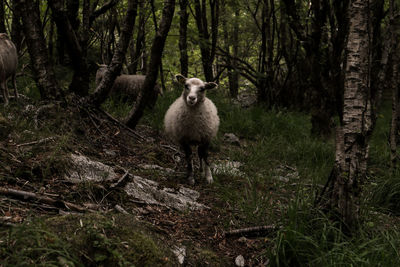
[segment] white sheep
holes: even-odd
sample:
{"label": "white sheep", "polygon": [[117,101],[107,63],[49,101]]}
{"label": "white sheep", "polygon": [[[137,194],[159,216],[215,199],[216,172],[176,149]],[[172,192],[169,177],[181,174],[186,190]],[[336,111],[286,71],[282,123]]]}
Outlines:
{"label": "white sheep", "polygon": [[217,109],[213,102],[205,96],[205,91],[217,87],[217,84],[213,82],[204,82],[197,78],[186,78],[180,74],[176,74],[175,78],[179,83],[184,85],[184,89],[182,94],[169,108],[166,113],[164,120],[165,133],[176,143],[180,145],[185,154],[187,165],[187,177],[190,184],[194,184],[194,180],[192,162],[192,154],[191,145],[198,146],[198,153],[200,161],[200,170],[205,177],[208,183],[212,183],[213,179],[208,160],[208,150],[210,142],[217,134],[220,120],[217,113]]}
{"label": "white sheep", "polygon": [[[129,101],[130,102],[135,101],[140,91],[143,86],[146,76],[144,75],[129,75],[123,74],[118,76],[115,81],[110,91],[110,95],[120,95],[125,102]],[[152,107],[154,106],[157,99],[158,94],[162,95],[163,94],[162,90],[160,86],[156,84],[154,88],[154,92],[151,97],[149,101],[149,106]],[[98,86],[104,76],[105,72],[107,68],[107,65],[99,65],[99,68],[96,73],[96,86]]]}

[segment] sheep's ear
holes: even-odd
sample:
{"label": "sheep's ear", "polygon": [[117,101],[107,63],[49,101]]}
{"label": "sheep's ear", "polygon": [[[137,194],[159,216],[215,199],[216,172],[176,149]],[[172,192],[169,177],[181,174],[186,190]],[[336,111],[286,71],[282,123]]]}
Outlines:
{"label": "sheep's ear", "polygon": [[176,77],[175,78],[177,82],[181,84],[185,84],[186,78],[187,77],[182,76],[184,75],[178,74],[174,76]]}
{"label": "sheep's ear", "polygon": [[219,87],[218,86],[215,82],[209,82],[205,83],[205,89],[207,90],[215,88]]}

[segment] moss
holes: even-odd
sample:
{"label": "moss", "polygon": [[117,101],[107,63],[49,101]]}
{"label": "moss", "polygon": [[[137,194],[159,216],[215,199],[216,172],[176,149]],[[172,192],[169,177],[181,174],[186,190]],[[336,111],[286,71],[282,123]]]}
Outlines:
{"label": "moss", "polygon": [[127,215],[113,214],[104,215],[98,214],[87,214],[83,215],[77,215],[59,216],[46,219],[38,219],[14,228],[9,231],[0,229],[0,258],[3,258],[6,265],[16,265],[21,266],[35,264],[47,265],[84,266],[163,266],[176,264],[175,259],[168,247],[155,235],[147,225],[137,221],[131,216]]}

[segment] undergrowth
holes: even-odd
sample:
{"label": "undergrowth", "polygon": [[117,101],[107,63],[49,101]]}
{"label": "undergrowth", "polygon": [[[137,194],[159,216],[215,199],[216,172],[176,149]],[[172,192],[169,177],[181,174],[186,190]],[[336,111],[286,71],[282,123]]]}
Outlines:
{"label": "undergrowth", "polygon": [[[400,222],[396,216],[400,214],[400,174],[398,170],[390,171],[388,141],[390,107],[384,106],[380,115],[371,142],[368,178],[363,185],[363,203],[360,230],[351,236],[344,235],[339,226],[313,206],[315,198],[328,177],[334,162],[334,139],[322,140],[310,136],[310,118],[306,113],[284,110],[269,110],[257,105],[244,110],[217,91],[210,91],[209,96],[218,108],[221,122],[219,135],[212,145],[211,157],[213,162],[224,160],[240,163],[241,175],[216,174],[213,186],[199,185],[200,189],[209,194],[214,201],[212,208],[221,216],[218,222],[225,230],[260,225],[275,225],[277,230],[270,235],[259,240],[263,245],[259,252],[260,256],[267,258],[271,266],[396,266],[400,264],[399,250],[400,246]],[[159,238],[142,232],[136,225],[131,225],[126,221],[117,222],[111,217],[91,215],[77,218],[60,217],[35,220],[8,230],[1,228],[0,254],[8,265],[40,265],[42,261],[48,265],[78,266],[83,265],[156,265],[171,264],[173,256],[165,257],[171,253],[158,249]],[[41,127],[41,131],[24,132],[25,128],[34,129],[30,118],[9,119],[6,110],[1,108],[0,124],[5,125],[13,121],[13,129],[1,138],[15,135],[20,143],[52,136],[58,125],[64,123],[65,117],[54,115],[52,125]],[[69,144],[78,136],[75,127],[62,127],[66,132],[57,131],[57,141],[47,154],[49,166],[41,167],[40,177],[46,177],[55,171],[45,172],[51,168],[58,168],[58,155],[70,150]],[[164,113],[169,106],[180,94],[180,89],[166,92],[157,102],[154,109],[146,111],[140,123],[149,125],[162,133]],[[118,99],[109,99],[102,107],[118,118],[124,118],[132,107],[129,103],[121,103]],[[225,133],[232,133],[240,138],[241,146],[227,144],[223,141]],[[28,159],[34,157],[35,151],[34,147],[21,152]],[[30,178],[35,177],[34,168],[28,170]],[[201,254],[208,255],[208,250],[199,250]],[[5,169],[5,164],[0,164]]]}

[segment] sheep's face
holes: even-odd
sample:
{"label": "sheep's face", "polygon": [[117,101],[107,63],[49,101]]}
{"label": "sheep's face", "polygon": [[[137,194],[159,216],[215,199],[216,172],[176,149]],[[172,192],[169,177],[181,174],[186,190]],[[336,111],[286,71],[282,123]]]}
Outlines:
{"label": "sheep's face", "polygon": [[211,89],[217,87],[217,84],[213,82],[204,82],[201,80],[197,78],[186,78],[179,74],[175,76],[176,79],[179,83],[184,85],[183,97],[185,101],[188,106],[196,106],[197,103],[200,103],[204,101],[205,95],[205,91],[209,89]]}

